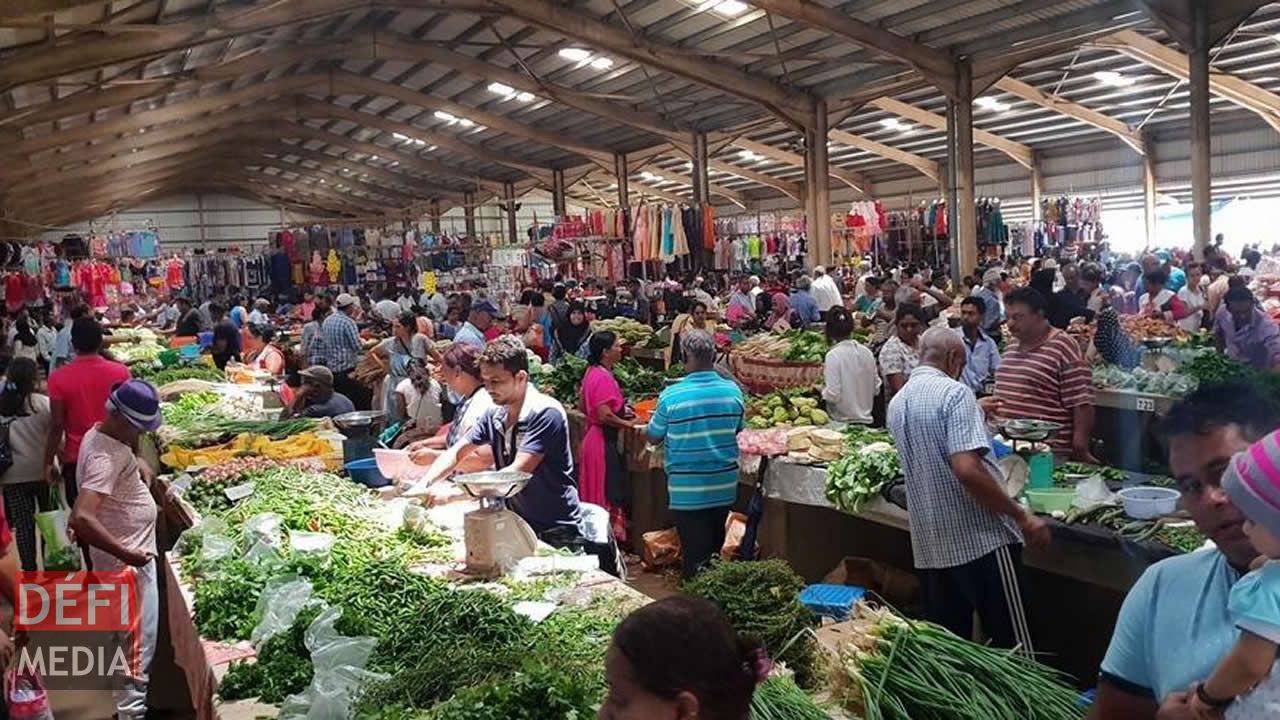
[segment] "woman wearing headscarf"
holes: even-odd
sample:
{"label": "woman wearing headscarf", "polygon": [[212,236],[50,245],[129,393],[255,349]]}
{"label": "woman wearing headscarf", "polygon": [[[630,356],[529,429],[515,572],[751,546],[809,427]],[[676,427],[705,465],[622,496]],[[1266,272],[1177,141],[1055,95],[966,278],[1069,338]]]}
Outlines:
{"label": "woman wearing headscarf", "polygon": [[586,317],[586,310],[584,304],[578,300],[569,304],[567,321],[559,325],[555,331],[555,344],[553,350],[553,359],[565,355],[576,355],[590,332],[590,327]]}
{"label": "woman wearing headscarf", "polygon": [[794,329],[791,320],[790,301],[787,295],[781,291],[772,295],[772,306],[770,314],[765,323],[765,328],[771,332],[781,333]]}
{"label": "woman wearing headscarf", "polygon": [[407,418],[400,412],[396,398],[396,389],[402,381],[409,377],[409,366],[415,359],[424,361],[428,355],[429,342],[425,336],[418,334],[416,318],[412,312],[402,312],[392,321],[392,335],[377,346],[377,352],[380,359],[385,358],[383,362],[386,372],[384,387],[384,407],[392,423],[403,421]]}

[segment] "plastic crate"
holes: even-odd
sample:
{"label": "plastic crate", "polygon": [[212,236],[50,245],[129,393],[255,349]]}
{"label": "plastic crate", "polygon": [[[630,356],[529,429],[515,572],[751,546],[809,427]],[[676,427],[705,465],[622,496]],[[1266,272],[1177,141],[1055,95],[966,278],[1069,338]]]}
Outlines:
{"label": "plastic crate", "polygon": [[799,596],[800,602],[810,609],[815,615],[830,617],[838,621],[843,621],[850,617],[854,604],[863,598],[866,593],[866,589],[858,586],[826,584],[814,584],[803,589]]}

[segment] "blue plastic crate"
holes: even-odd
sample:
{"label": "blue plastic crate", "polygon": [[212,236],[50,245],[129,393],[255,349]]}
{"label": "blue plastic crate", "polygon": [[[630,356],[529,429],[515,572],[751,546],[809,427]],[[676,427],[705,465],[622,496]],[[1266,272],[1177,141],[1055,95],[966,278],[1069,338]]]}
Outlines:
{"label": "blue plastic crate", "polygon": [[799,601],[817,615],[828,617],[841,621],[849,618],[854,604],[863,598],[866,593],[866,589],[858,586],[824,584],[814,584],[803,589],[799,596]]}

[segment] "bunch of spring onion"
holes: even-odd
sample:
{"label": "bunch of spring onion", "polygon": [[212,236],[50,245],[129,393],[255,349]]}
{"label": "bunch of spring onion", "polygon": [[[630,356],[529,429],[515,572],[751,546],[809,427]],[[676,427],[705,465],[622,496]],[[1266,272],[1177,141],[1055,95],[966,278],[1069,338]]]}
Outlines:
{"label": "bunch of spring onion", "polygon": [[967,641],[932,623],[902,619],[888,611],[859,608],[858,633],[840,649],[839,662],[833,670],[833,688],[837,697],[866,720],[1077,720],[1085,714],[1078,704],[1078,694],[1057,671],[1028,658],[1019,651],[999,649]]}
{"label": "bunch of spring onion", "polygon": [[771,675],[756,687],[752,697],[750,709],[750,720],[830,720],[830,715],[816,704],[814,700],[796,684],[793,676],[788,673]]}

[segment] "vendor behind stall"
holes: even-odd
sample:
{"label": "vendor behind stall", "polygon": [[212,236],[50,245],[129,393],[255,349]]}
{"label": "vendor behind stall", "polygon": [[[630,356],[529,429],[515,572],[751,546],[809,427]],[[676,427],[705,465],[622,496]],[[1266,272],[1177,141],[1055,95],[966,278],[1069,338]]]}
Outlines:
{"label": "vendor behind stall", "polygon": [[529,473],[533,476],[523,491],[507,501],[510,508],[523,518],[543,542],[558,548],[581,549],[600,558],[601,570],[617,574],[614,550],[610,544],[593,543],[584,537],[583,516],[577,490],[567,417],[561,403],[535,389],[529,379],[527,350],[515,336],[502,336],[485,347],[480,357],[480,365],[486,386],[496,405],[458,442],[442,453],[419,482],[405,494],[412,496],[425,494],[431,485],[447,476],[480,446],[490,446],[499,469]]}
{"label": "vendor behind stall", "polygon": [[293,401],[283,414],[284,419],[299,416],[311,418],[330,418],[354,411],[355,407],[348,397],[334,390],[334,374],[326,367],[317,365],[309,367],[299,372],[301,387],[296,393]]}
{"label": "vendor behind stall", "polygon": [[842,307],[834,306],[828,311],[825,331],[831,347],[824,358],[824,383],[822,394],[832,419],[836,421],[869,425],[872,421],[873,404],[882,384],[876,366],[876,359],[868,348],[851,338],[854,323],[850,313]]}
{"label": "vendor behind stall", "polygon": [[1055,453],[1068,454],[1076,461],[1099,464],[1089,451],[1094,419],[1093,392],[1090,369],[1084,360],[1077,339],[1051,326],[1046,315],[1047,303],[1043,295],[1032,288],[1021,288],[1010,292],[1006,299],[1009,329],[1013,339],[1005,351],[996,375],[995,397],[985,406],[1000,419],[1019,419],[1026,418],[1059,423],[1064,427],[1049,443]]}
{"label": "vendor behind stall", "polygon": [[286,366],[286,359],[283,351],[275,344],[276,336],[276,331],[271,325],[264,323],[250,323],[244,338],[244,362],[252,368],[269,373],[273,376],[278,377],[284,373]]}
{"label": "vendor behind stall", "polygon": [[1275,321],[1258,307],[1253,294],[1245,287],[1232,287],[1224,297],[1225,308],[1218,311],[1214,323],[1215,342],[1219,351],[1258,370],[1269,370],[1280,368],[1280,332]]}
{"label": "vendor behind stall", "polygon": [[179,316],[173,331],[176,337],[195,337],[199,335],[203,327],[202,319],[198,310],[194,308],[190,299],[185,296],[179,296],[175,301]]}

